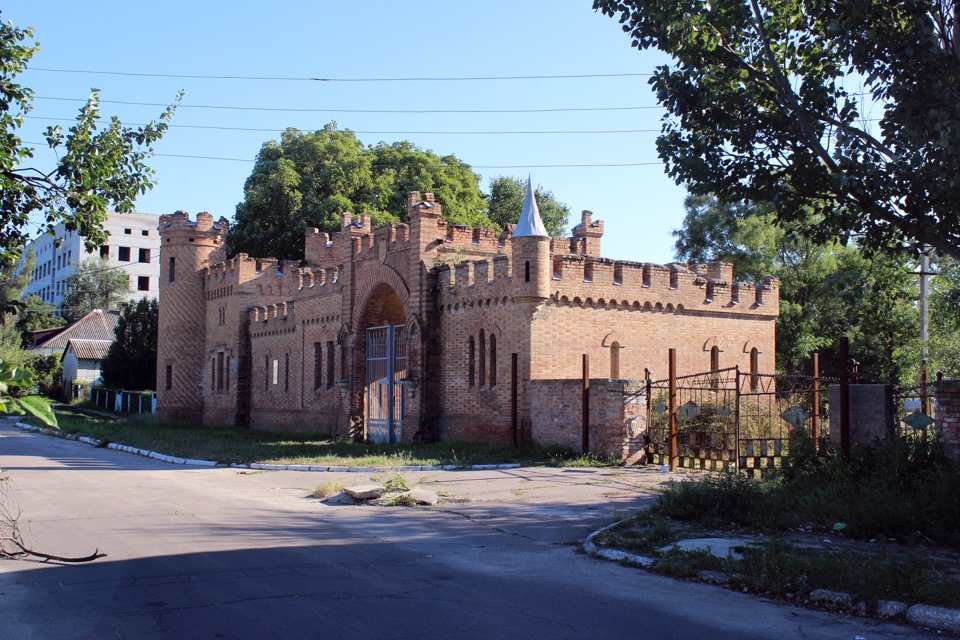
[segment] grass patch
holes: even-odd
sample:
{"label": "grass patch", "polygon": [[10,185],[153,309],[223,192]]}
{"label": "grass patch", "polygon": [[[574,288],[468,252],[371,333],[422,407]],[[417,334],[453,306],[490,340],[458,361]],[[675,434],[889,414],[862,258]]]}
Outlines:
{"label": "grass patch", "polygon": [[740,560],[727,559],[724,566],[732,586],[789,599],[805,596],[813,589],[826,589],[847,593],[871,608],[880,600],[895,600],[910,604],[919,603],[949,607],[960,607],[960,583],[948,577],[933,561],[916,554],[901,557],[883,554],[869,554],[847,549],[836,552],[800,548],[786,542],[775,540],[763,546],[746,548]]}
{"label": "grass patch", "polygon": [[454,465],[464,467],[476,464],[517,463],[527,465],[561,465],[584,457],[569,451],[555,447],[513,447],[487,444],[446,442],[419,444],[379,444],[357,443],[315,435],[260,431],[238,428],[214,428],[160,423],[150,415],[107,419],[83,414],[61,405],[56,411],[61,430],[66,433],[73,433],[184,458],[212,460],[222,463],[252,463],[376,467]]}
{"label": "grass patch", "polygon": [[323,500],[327,499],[342,492],[346,485],[346,484],[343,480],[335,479],[328,479],[318,485],[311,493],[311,497]]}
{"label": "grass patch", "polygon": [[[675,577],[696,578],[703,571],[724,571],[729,587],[804,603],[815,588],[847,593],[871,609],[879,599],[960,608],[960,568],[955,550],[960,549],[960,468],[934,443],[917,439],[892,439],[856,452],[850,461],[844,461],[826,446],[818,451],[809,440],[798,439],[790,444],[791,457],[762,481],[735,474],[712,474],[672,485],[662,492],[655,507],[596,537],[598,544],[654,558],[650,570]],[[734,532],[767,535],[765,542],[744,545],[740,557],[716,558],[700,551],[681,551],[668,545],[681,538],[722,536]],[[825,534],[834,541],[827,549],[820,543]],[[784,540],[786,535],[799,544]]]}
{"label": "grass patch", "polygon": [[706,526],[773,532],[802,528],[817,531],[842,531],[844,536],[866,540],[893,540],[906,543],[934,543],[960,549],[960,467],[946,457],[936,444],[920,440],[894,439],[860,450],[850,462],[844,462],[830,449],[818,454],[810,442],[801,440],[790,444],[794,455],[784,460],[783,466],[766,479],[757,481],[735,474],[723,474],[677,484],[664,491],[655,509],[661,515]]}

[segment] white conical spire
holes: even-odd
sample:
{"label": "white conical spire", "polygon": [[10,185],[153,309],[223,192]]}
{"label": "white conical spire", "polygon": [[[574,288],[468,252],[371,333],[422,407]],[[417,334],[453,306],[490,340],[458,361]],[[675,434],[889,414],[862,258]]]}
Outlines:
{"label": "white conical spire", "polygon": [[541,219],[530,177],[528,175],[527,190],[520,217],[512,237],[531,236],[538,236],[547,237],[549,236]]}

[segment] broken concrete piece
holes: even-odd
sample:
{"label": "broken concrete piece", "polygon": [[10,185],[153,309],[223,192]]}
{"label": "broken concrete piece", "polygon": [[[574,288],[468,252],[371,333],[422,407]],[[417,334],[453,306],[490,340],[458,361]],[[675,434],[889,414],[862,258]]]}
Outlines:
{"label": "broken concrete piece", "polygon": [[417,502],[417,504],[426,505],[433,505],[437,503],[439,499],[438,494],[432,491],[424,489],[413,489],[405,494]]}
{"label": "broken concrete piece", "polygon": [[353,498],[359,500],[375,499],[381,497],[386,491],[384,486],[380,485],[369,484],[367,485],[360,485],[344,488],[344,492]]}
{"label": "broken concrete piece", "polygon": [[340,492],[321,501],[328,505],[355,505],[358,501],[345,492]]}

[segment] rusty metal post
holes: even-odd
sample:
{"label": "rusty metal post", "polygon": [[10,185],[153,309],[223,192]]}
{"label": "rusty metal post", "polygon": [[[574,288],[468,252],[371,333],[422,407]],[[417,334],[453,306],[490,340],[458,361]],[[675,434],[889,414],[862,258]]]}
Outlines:
{"label": "rusty metal post", "polygon": [[811,421],[811,436],[815,447],[819,452],[820,409],[820,383],[819,378],[820,374],[819,365],[819,352],[813,351],[811,355],[812,379],[812,396],[811,400],[812,404]]}
{"label": "rusty metal post", "polygon": [[589,407],[590,385],[589,358],[589,354],[583,354],[582,359],[582,453],[589,453]]}
{"label": "rusty metal post", "polygon": [[849,395],[850,373],[849,342],[849,338],[845,336],[840,339],[840,417],[840,447],[842,458],[849,461],[850,453],[850,400]]}
{"label": "rusty metal post", "polygon": [[678,460],[677,423],[677,384],[676,361],[676,349],[672,348],[668,351],[668,384],[669,406],[668,412],[669,418],[668,450],[669,462],[669,467],[671,472],[676,471]]}
{"label": "rusty metal post", "polygon": [[735,433],[734,466],[736,471],[740,472],[740,450],[741,428],[741,374],[738,364],[735,369],[735,421],[734,419]]}
{"label": "rusty metal post", "polygon": [[513,443],[513,447],[518,447],[520,443],[519,425],[518,418],[518,353],[511,353],[511,424]]}

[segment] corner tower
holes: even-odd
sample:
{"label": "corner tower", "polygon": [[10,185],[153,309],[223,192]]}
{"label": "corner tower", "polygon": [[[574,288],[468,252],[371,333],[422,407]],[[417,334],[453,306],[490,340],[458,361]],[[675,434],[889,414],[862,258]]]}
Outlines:
{"label": "corner tower", "polygon": [[522,211],[511,240],[512,252],[512,271],[516,302],[531,312],[545,303],[550,296],[550,281],[552,274],[552,263],[550,255],[550,245],[551,241],[540,216],[531,181],[528,177],[527,190]]}
{"label": "corner tower", "polygon": [[204,380],[206,308],[202,269],[226,260],[225,242],[229,232],[229,223],[223,218],[215,222],[213,216],[207,213],[199,213],[195,222],[183,210],[173,214],[160,216],[159,231],[161,241],[160,258],[160,285],[157,354],[157,417],[167,420],[201,422],[203,406],[202,389]]}

